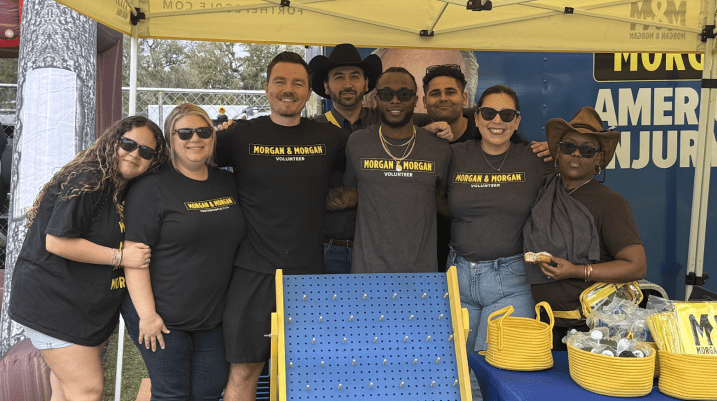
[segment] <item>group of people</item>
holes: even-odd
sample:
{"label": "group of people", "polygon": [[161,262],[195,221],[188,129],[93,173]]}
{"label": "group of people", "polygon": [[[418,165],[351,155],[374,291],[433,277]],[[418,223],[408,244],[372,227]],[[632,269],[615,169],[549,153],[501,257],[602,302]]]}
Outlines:
{"label": "group of people", "polygon": [[[485,349],[488,314],[512,304],[517,316],[534,317],[534,303],[547,300],[555,310],[577,310],[580,292],[595,281],[624,282],[645,277],[644,250],[627,201],[595,180],[612,158],[620,134],[605,130],[598,114],[591,108],[582,108],[570,122],[555,118],[546,125],[547,143],[530,143],[519,133],[520,107],[517,93],[502,84],[486,89],[475,108],[467,108],[466,79],[458,64],[430,66],[422,80],[426,115],[414,114],[419,90],[415,77],[403,67],[383,68],[377,55],[362,59],[354,45],[344,44],[307,64],[300,55],[284,51],[267,65],[265,91],[271,107],[271,115],[223,124],[217,132],[205,110],[191,104],[178,105],[167,117],[163,130],[145,117],[129,117],[118,122],[56,174],[42,190],[28,215],[29,232],[17,261],[11,289],[10,317],[22,326],[53,372],[53,400],[99,400],[102,392],[101,348],[115,328],[120,311],[147,367],[152,384],[152,400],[253,400],[262,368],[270,355],[270,316],[276,307],[274,274],[278,268],[287,274],[398,272],[434,272],[456,265],[462,304],[470,314],[469,351]],[[312,91],[333,101],[332,111],[312,119],[300,116]],[[550,251],[553,262],[527,267],[523,262],[523,251]],[[585,329],[583,320],[559,320],[555,330]],[[364,95],[375,88],[376,108],[365,107]],[[216,166],[232,167],[232,173]]]}

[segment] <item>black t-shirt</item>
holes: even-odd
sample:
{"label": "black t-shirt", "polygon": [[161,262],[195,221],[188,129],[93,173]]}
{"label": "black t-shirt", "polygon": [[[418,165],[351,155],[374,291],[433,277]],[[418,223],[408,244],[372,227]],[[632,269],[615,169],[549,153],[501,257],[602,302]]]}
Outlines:
{"label": "black t-shirt", "polygon": [[233,167],[241,206],[247,221],[247,234],[239,249],[234,265],[249,270],[266,274],[274,274],[277,269],[283,269],[285,274],[315,274],[324,272],[323,241],[324,219],[330,172],[343,157],[347,136],[342,130],[333,125],[303,118],[297,126],[288,127],[276,124],[267,116],[249,120],[241,120],[228,129],[218,134],[217,158],[219,164]]}
{"label": "black t-shirt", "polygon": [[240,208],[237,192],[230,172],[209,167],[209,177],[203,181],[191,179],[178,172],[172,165],[167,165],[157,172],[139,180],[129,192],[126,205],[126,240],[148,244],[152,251],[150,273],[156,311],[162,318],[167,327],[190,331],[210,329],[221,323],[226,300],[225,291],[230,279],[235,252],[245,233],[245,220]]}
{"label": "black t-shirt", "polygon": [[[82,238],[99,245],[114,248],[120,248],[123,236],[115,205],[112,199],[114,190],[111,184],[95,192],[84,192],[67,200],[61,200],[59,182],[49,190],[42,200],[37,215],[29,229],[16,263],[12,281],[9,315],[14,321],[50,336],[82,346],[98,346],[111,335],[118,321],[120,306],[126,292],[123,268],[115,269],[109,265],[86,264],[66,259],[46,251],[46,233],[57,237]],[[88,182],[91,173],[79,173],[65,186],[64,195]]]}
{"label": "black t-shirt", "polygon": [[[353,240],[355,235],[357,209],[354,208],[337,211],[326,211],[324,229],[324,236],[328,238],[340,240]],[[345,133],[350,134],[357,130],[364,129],[372,125],[380,122],[378,110],[374,108],[363,107],[359,119],[352,124],[333,108],[330,112],[334,117]],[[331,171],[329,183],[330,188],[339,187],[343,185],[343,176],[346,168],[345,161],[345,155],[342,155],[342,161]],[[316,121],[323,122],[329,122],[325,115],[320,115],[315,117]]]}

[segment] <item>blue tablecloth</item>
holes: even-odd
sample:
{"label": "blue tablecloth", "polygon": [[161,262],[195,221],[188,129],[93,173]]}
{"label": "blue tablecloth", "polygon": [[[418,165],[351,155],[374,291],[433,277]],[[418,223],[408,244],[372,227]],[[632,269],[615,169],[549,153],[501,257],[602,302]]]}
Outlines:
{"label": "blue tablecloth", "polygon": [[[570,376],[567,352],[553,352],[554,366],[549,370],[529,372],[522,372],[505,370],[493,367],[486,362],[485,357],[475,352],[469,354],[468,361],[470,367],[475,373],[485,401],[497,401],[548,400],[552,401],[561,400],[571,400],[582,401],[628,399],[605,396],[593,393],[584,389],[574,382]],[[659,392],[656,381],[652,392],[646,396],[629,398],[636,400],[677,400]]]}

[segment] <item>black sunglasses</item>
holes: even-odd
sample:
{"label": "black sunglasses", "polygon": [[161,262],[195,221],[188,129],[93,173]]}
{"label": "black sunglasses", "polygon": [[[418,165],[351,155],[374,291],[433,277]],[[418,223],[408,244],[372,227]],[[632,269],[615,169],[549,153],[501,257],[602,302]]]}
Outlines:
{"label": "black sunglasses", "polygon": [[408,89],[400,89],[395,91],[389,88],[382,88],[376,90],[377,95],[380,100],[387,102],[392,100],[397,95],[398,100],[402,102],[407,102],[412,100],[416,95],[416,90]]}
{"label": "black sunglasses", "polygon": [[577,148],[582,158],[592,158],[600,151],[596,148],[588,145],[579,146],[573,143],[567,142],[559,142],[559,148],[560,152],[567,155],[572,155]]}
{"label": "black sunglasses", "polygon": [[195,132],[199,137],[203,139],[207,139],[211,137],[213,132],[213,128],[207,127],[200,127],[193,129],[189,128],[185,128],[175,129],[175,131],[178,135],[179,139],[186,141],[192,138]]}
{"label": "black sunglasses", "polygon": [[454,64],[443,64],[441,65],[433,65],[426,68],[426,74],[430,73],[430,72],[440,68],[447,68],[459,71],[460,73],[461,69],[460,65]]}
{"label": "black sunglasses", "polygon": [[509,122],[513,121],[516,115],[521,115],[519,111],[511,109],[504,109],[499,111],[492,108],[486,107],[481,107],[477,110],[479,110],[481,115],[484,120],[488,121],[492,121],[498,114],[503,122]]}
{"label": "black sunglasses", "polygon": [[155,150],[149,147],[139,144],[133,140],[132,140],[123,136],[122,135],[120,143],[120,148],[129,153],[133,152],[134,150],[139,148],[139,155],[144,159],[148,160],[152,160],[156,152]]}

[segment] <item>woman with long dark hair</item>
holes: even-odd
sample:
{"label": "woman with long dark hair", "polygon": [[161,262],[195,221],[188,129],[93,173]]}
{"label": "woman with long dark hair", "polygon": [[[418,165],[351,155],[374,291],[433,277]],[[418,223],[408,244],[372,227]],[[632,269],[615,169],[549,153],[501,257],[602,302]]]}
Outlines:
{"label": "woman with long dark hair", "polygon": [[27,214],[29,229],[17,261],[12,279],[9,316],[23,327],[27,336],[41,353],[57,380],[53,380],[53,399],[101,400],[103,387],[103,372],[100,357],[103,346],[117,325],[120,307],[126,293],[124,268],[146,269],[150,259],[150,249],[142,243],[123,248],[124,230],[124,198],[128,185],[138,177],[157,170],[168,158],[164,139],[158,125],[144,117],[134,116],[121,120],[67,164],[44,186]]}
{"label": "woman with long dark hair", "polygon": [[510,304],[516,309],[512,316],[535,317],[534,304],[523,266],[522,228],[530,213],[530,209],[548,174],[554,170],[552,165],[535,156],[529,143],[518,131],[520,123],[520,104],[516,93],[508,86],[496,85],[485,90],[479,99],[475,117],[478,133],[475,139],[452,145],[452,159],[449,173],[448,200],[452,216],[451,247],[448,263],[456,266],[459,280],[462,306],[468,309],[470,317],[470,331],[467,343],[469,351],[486,349],[487,324],[488,315]]}

